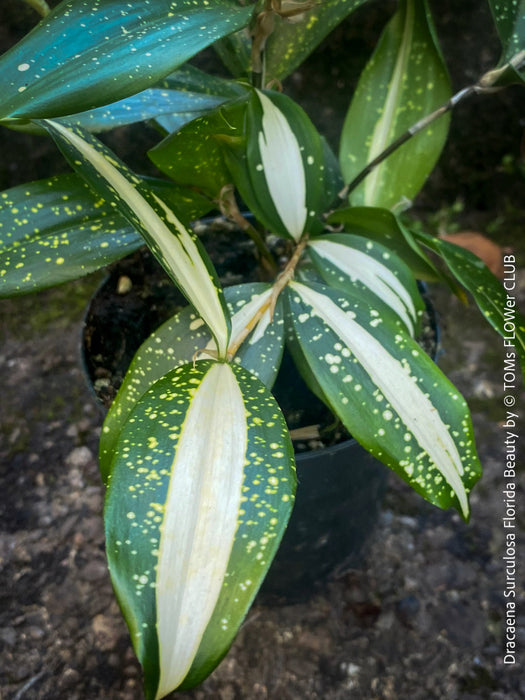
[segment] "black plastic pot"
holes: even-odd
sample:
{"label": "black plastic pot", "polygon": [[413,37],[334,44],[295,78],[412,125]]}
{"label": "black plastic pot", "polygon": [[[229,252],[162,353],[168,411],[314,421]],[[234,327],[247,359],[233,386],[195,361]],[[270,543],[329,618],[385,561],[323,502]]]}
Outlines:
{"label": "black plastic pot", "polygon": [[[259,600],[271,602],[295,602],[306,599],[327,582],[331,575],[359,565],[365,543],[377,519],[386,486],[388,469],[374,458],[353,439],[346,439],[338,444],[296,455],[298,482],[296,501],[287,531],[259,595]],[[86,316],[83,343],[84,366],[90,383],[101,403],[109,406],[136,350],[151,332],[185,303],[148,252],[140,251],[129,258],[116,264],[94,297]],[[328,410],[304,385],[290,357],[286,353],[273,391],[291,428],[297,427],[297,413],[301,414],[302,425],[328,424],[334,420]],[[307,443],[300,446],[303,450],[312,445]]]}

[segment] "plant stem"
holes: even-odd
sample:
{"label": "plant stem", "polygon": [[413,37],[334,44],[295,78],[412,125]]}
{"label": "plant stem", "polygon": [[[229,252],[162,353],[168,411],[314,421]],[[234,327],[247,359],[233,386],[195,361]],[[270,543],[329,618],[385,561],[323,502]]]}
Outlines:
{"label": "plant stem", "polygon": [[449,101],[417,122],[388,146],[375,158],[349,183],[338,193],[338,199],[345,202],[352,191],[381,163],[415,135],[424,129],[432,122],[453,109],[460,102],[473,95],[496,92],[504,88],[495,86],[495,82],[506,69],[510,67],[519,70],[525,63],[525,51],[521,51],[500,69],[489,71],[482,76],[477,83],[462,89],[452,96]]}
{"label": "plant stem", "polygon": [[45,0],[22,0],[25,2],[38,12],[43,18],[50,12],[50,8]]}
{"label": "plant stem", "polygon": [[256,326],[269,309],[270,315],[270,319],[272,320],[279,295],[294,276],[295,269],[308,242],[308,236],[304,236],[295,249],[283,272],[278,276],[273,286],[271,295],[267,302],[259,308],[256,314],[251,318],[235,341],[228,349],[228,357],[231,361],[244,341]]}
{"label": "plant stem", "polygon": [[268,37],[273,33],[275,26],[275,15],[272,3],[272,0],[265,0],[265,4],[264,8],[259,14],[256,19],[255,29],[253,33],[251,58],[252,66],[252,84],[255,88],[260,89],[264,88],[265,78],[265,48]]}
{"label": "plant stem", "polygon": [[242,215],[238,207],[235,199],[233,186],[226,184],[221,191],[219,201],[219,206],[222,214],[233,221],[241,230],[248,234],[255,245],[260,255],[265,268],[274,276],[277,272],[277,265],[270,251],[258,230]]}

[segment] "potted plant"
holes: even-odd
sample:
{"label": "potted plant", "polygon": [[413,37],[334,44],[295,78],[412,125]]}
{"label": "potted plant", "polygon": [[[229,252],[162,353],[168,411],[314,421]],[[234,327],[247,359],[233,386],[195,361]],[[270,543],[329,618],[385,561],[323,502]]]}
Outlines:
{"label": "potted plant", "polygon": [[[271,392],[286,343],[305,382],[362,445],[437,507],[454,507],[468,520],[468,495],[481,473],[468,409],[463,398],[416,342],[424,304],[415,279],[441,280],[462,296],[466,288],[496,331],[508,338],[505,290],[475,255],[412,228],[406,214],[401,216],[433,168],[446,138],[448,113],[461,99],[521,80],[524,62],[523,7],[514,3],[489,0],[504,48],[501,63],[472,86],[452,96],[426,0],[403,0],[388,23],[352,97],[342,134],[338,160],[303,110],[278,87],[282,81],[342,19],[364,2],[329,0],[319,5],[309,1],[159,0],[131,4],[116,0],[65,0],[49,12],[45,2],[37,3],[45,17],[33,31],[0,59],[3,82],[0,121],[5,127],[46,133],[55,139],[75,173],[5,191],[0,196],[0,286],[2,296],[33,291],[98,269],[146,243],[190,304],[142,345],[107,416],[101,436],[100,467],[107,488],[105,512],[107,555],[114,588],[143,668],[146,698],[160,698],[177,688],[192,688],[209,674],[226,653],[276,553],[292,510],[296,484],[294,455],[285,420]],[[210,258],[188,222],[216,209],[237,223],[258,251],[262,281],[222,289]],[[144,178],[133,172],[93,133],[143,119],[154,120],[162,135],[149,157],[171,180]],[[236,79],[226,80],[202,72],[185,62],[211,43]],[[518,319],[510,345],[523,358],[524,323]],[[277,261],[270,242],[279,236],[284,253]],[[256,217],[254,223],[242,214],[244,205]]]}

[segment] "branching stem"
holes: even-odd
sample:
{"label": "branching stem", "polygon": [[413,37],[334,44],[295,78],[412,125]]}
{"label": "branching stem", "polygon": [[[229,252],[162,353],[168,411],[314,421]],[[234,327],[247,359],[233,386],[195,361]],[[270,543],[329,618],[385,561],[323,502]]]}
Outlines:
{"label": "branching stem", "polygon": [[231,361],[244,341],[257,325],[264,315],[269,311],[271,321],[273,318],[276,304],[280,294],[294,276],[295,269],[308,242],[308,236],[305,235],[300,241],[282,273],[277,278],[273,286],[271,295],[267,302],[259,308],[256,314],[251,318],[235,341],[228,349],[228,359]]}
{"label": "branching stem", "polygon": [[248,234],[255,245],[261,257],[262,264],[269,273],[274,277],[277,272],[277,268],[275,260],[258,230],[242,215],[235,200],[234,189],[232,185],[226,185],[221,190],[219,197],[219,205],[221,213],[232,221],[243,231]]}

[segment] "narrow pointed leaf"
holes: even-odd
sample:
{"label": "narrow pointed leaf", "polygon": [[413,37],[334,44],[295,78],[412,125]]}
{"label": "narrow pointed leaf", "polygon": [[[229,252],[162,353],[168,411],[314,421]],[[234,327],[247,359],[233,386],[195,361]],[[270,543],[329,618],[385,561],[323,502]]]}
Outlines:
{"label": "narrow pointed leaf", "polygon": [[244,140],[244,119],[247,103],[247,96],[230,104],[226,104],[213,112],[197,118],[166,138],[159,144],[149,151],[148,155],[156,166],[178,184],[194,187],[213,198],[217,198],[223,186],[232,182],[231,175],[225,163],[222,146],[223,141]]}
{"label": "narrow pointed leaf", "polygon": [[[102,479],[106,482],[119,434],[135,404],[156,381],[173,369],[194,360],[200,361],[211,358],[207,351],[213,351],[213,341],[210,333],[202,320],[191,307],[187,307],[160,326],[141,346],[135,355],[118,393],[107,414],[100,440],[99,460]],[[268,312],[263,316],[237,352],[235,362],[241,365],[271,389],[278,371],[283,350],[283,323],[282,304],[278,299],[272,322],[269,323]],[[257,311],[265,305],[271,292],[271,286],[261,283],[235,285],[225,289],[225,296],[231,316],[232,328],[230,347],[237,342],[245,326],[256,317]]]}
{"label": "narrow pointed leaf", "polygon": [[378,243],[362,237],[346,234],[331,234],[310,240],[307,249],[317,270],[327,284],[343,291],[371,294],[382,300],[400,319],[412,337],[416,337],[421,315],[424,309],[424,303],[418,291],[416,282],[407,266],[391,251]]}
{"label": "narrow pointed leaf", "polygon": [[[518,54],[525,51],[525,0],[488,0],[491,9],[503,49],[499,64],[501,68]],[[518,70],[511,68],[507,69],[498,81],[499,86],[514,82],[523,82],[525,78],[525,67]]]}
{"label": "narrow pointed leaf", "polygon": [[242,95],[244,89],[236,83],[209,75],[191,66],[184,66],[158,84],[135,95],[99,108],[68,116],[68,122],[81,126],[93,132],[99,132],[139,121],[153,120],[169,133],[177,130],[185,124],[215,108],[229,100]]}
{"label": "narrow pointed leaf", "polygon": [[[431,17],[425,0],[402,0],[398,10],[386,28],[374,53],[362,74],[343,127],[340,150],[340,161],[345,182],[350,183],[362,169],[411,126],[447,101],[452,94],[446,69],[435,40]],[[444,144],[448,128],[448,117],[443,117],[412,138],[373,170],[350,195],[351,204],[392,208],[404,199],[411,200],[419,191],[435,164]]]}
{"label": "narrow pointed leaf", "polygon": [[293,450],[281,412],[265,386],[243,368],[209,361],[177,368],[158,381],[138,402],[122,432],[108,487],[105,511],[107,553],[115,590],[129,626],[136,652],[144,668],[147,700],[160,699],[177,687],[192,687],[210,673],[227,651],[273,558],[290,515],[295,489],[295,475]]}
{"label": "narrow pointed leaf", "polygon": [[257,218],[272,232],[299,240],[304,232],[319,231],[322,227],[319,216],[325,202],[323,145],[319,134],[302,109],[286,96],[273,92],[254,91],[249,102],[246,118],[246,149],[239,153],[233,152],[227,162],[232,172],[234,182],[247,205]]}
{"label": "narrow pointed leaf", "polygon": [[252,14],[252,6],[243,7],[234,0],[160,0],[122,4],[121,0],[64,0],[38,24],[36,28],[0,59],[0,73],[4,82],[0,118],[52,118],[95,108],[135,94],[153,85],[206,46],[247,24]]}
{"label": "narrow pointed leaf", "polygon": [[[443,258],[450,271],[467,291],[471,293],[483,315],[493,328],[508,342],[515,347],[520,357],[522,367],[525,372],[525,318],[520,312],[516,305],[516,301],[513,293],[515,283],[513,279],[508,281],[509,290],[505,290],[501,282],[495,277],[482,260],[469,251],[450,242],[418,232],[414,234],[423,244]],[[515,258],[511,254],[509,261],[510,270],[515,267]]]}
{"label": "narrow pointed leaf", "polygon": [[187,298],[195,307],[210,329],[215,339],[219,356],[224,357],[229,337],[229,320],[221,287],[211,262],[197,238],[179,219],[173,211],[108,149],[92,135],[77,127],[68,127],[58,122],[47,121],[41,123],[52,135],[71,164],[107,202],[114,204],[118,209],[142,235],[159,261]]}
{"label": "narrow pointed leaf", "polygon": [[313,288],[293,281],[287,294],[290,311],[289,321],[303,354],[332,409],[355,438],[375,456],[393,469],[427,500],[443,508],[453,506],[467,519],[469,510],[467,494],[480,475],[481,470],[475,449],[471,420],[464,399],[432,361],[409,335],[381,314],[381,306],[360,295],[352,295],[325,287]]}
{"label": "narrow pointed leaf", "polygon": [[282,80],[293,72],[311,53],[315,48],[339,23],[353,11],[363,4],[367,0],[322,0],[322,2],[315,2],[312,7],[294,21],[277,20],[275,29],[267,42],[266,57],[266,67],[267,81],[274,79]]}
{"label": "narrow pointed leaf", "polygon": [[[143,238],[118,211],[92,192],[86,183],[75,174],[68,174],[12,188],[0,194],[0,297],[32,292],[86,275],[134,251],[144,244]],[[147,184],[162,199],[171,206],[175,206],[186,219],[194,219],[208,211],[211,203],[189,190],[184,190],[158,180],[146,179]]]}

